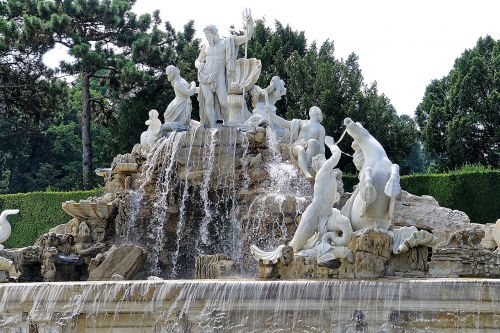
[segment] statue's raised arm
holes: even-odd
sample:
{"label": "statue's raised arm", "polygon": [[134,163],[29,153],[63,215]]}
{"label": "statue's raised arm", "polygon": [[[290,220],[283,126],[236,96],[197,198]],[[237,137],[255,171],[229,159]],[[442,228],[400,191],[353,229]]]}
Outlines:
{"label": "statue's raised arm", "polygon": [[236,46],[239,46],[246,43],[249,39],[250,40],[253,34],[254,28],[254,23],[253,19],[251,15],[251,10],[249,9],[245,9],[243,13],[243,22],[245,26],[245,34],[238,36],[235,38],[235,42]]}

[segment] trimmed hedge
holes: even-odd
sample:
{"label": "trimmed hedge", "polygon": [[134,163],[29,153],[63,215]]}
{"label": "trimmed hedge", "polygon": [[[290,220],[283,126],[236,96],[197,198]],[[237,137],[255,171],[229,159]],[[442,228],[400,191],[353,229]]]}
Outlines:
{"label": "trimmed hedge", "polygon": [[98,193],[95,189],[90,191],[58,192],[37,192],[13,194],[0,195],[0,211],[7,209],[20,209],[19,214],[9,216],[8,219],[12,227],[12,233],[9,239],[3,245],[7,248],[11,248],[22,247],[32,245],[39,236],[47,232],[50,228],[69,221],[71,217],[62,210],[61,205],[63,201],[85,199]]}
{"label": "trimmed hedge", "polygon": [[[477,223],[494,223],[500,216],[500,170],[487,170],[483,171],[463,172],[455,172],[443,174],[416,174],[401,177],[401,188],[415,195],[431,195],[439,202],[440,206],[463,211],[468,215],[472,222]],[[345,175],[343,178],[345,191],[352,191],[352,187],[358,182],[357,177],[352,175]]]}
{"label": "trimmed hedge", "polygon": [[431,195],[439,202],[440,206],[446,207],[463,211],[469,216],[471,222],[484,224],[487,223],[495,223],[500,216],[500,170],[492,170],[488,171],[459,173],[441,174],[418,174],[401,177],[401,184],[402,188],[415,195]]}

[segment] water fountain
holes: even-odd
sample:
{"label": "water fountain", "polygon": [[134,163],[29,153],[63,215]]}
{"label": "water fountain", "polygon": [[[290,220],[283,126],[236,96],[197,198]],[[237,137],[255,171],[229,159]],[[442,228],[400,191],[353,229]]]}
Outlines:
{"label": "water fountain", "polygon": [[[466,214],[442,207],[430,196],[417,197],[399,188],[399,167],[391,163],[378,141],[360,124],[346,118],[344,133],[353,138],[354,162],[359,171],[359,184],[353,193],[342,192],[342,173],[335,168],[341,153],[333,139],[323,131],[319,107],[310,109],[310,120],[284,120],[276,115],[274,103],[286,93],[285,83],[275,76],[267,88],[255,86],[261,66],[259,59],[236,59],[238,47],[252,38],[253,22],[250,13],[245,11],[246,34],[221,39],[213,25],[206,28],[208,42],[197,61],[199,87],[186,82],[175,67],[169,66],[168,73],[177,97],[168,107],[163,125],[154,109],[149,114],[148,127],[130,153],[116,156],[109,168],[95,170],[105,181],[103,196],[61,204],[72,219],[41,236],[32,247],[0,250],[0,280],[11,281],[0,285],[0,332],[436,332],[492,332],[500,327],[500,258],[498,232],[470,222]],[[191,95],[199,93],[201,122],[191,120]],[[248,112],[244,96],[251,93],[254,110]],[[325,146],[333,153],[325,159]],[[220,89],[227,76],[228,87]]]}

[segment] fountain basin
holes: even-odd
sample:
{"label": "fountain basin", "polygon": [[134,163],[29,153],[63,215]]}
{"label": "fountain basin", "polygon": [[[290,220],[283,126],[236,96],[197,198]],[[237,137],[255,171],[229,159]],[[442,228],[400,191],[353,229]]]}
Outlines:
{"label": "fountain basin", "polygon": [[490,279],[399,279],[315,281],[193,280],[76,282],[32,283],[4,284],[0,286],[0,331],[30,331],[29,327],[36,327],[39,332],[83,332],[89,330],[97,332],[325,332],[493,332],[500,328],[500,280]]}

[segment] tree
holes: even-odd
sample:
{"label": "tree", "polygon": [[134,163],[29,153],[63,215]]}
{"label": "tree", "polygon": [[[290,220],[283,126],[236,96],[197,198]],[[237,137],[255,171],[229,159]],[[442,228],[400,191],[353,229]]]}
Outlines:
{"label": "tree", "polygon": [[416,111],[416,119],[421,129],[423,144],[440,169],[447,169],[459,167],[465,164],[474,164],[478,163],[489,166],[498,167],[500,162],[500,42],[489,36],[479,39],[473,49],[465,50],[455,62],[453,68],[447,76],[439,80],[433,80],[427,87],[423,98]]}
{"label": "tree", "polygon": [[[307,46],[304,33],[295,31],[276,22],[274,31],[264,25],[263,21],[257,21],[255,35],[249,43],[249,55],[263,60],[263,68],[259,84],[266,86],[272,76],[277,75],[285,79],[287,87],[286,97],[277,105],[279,113],[289,118],[306,118],[309,108],[316,104],[324,113],[323,124],[328,135],[339,138],[343,130],[343,119],[348,117],[361,122],[383,145],[392,161],[396,163],[403,163],[410,154],[416,142],[417,135],[415,122],[410,117],[399,117],[387,96],[378,94],[376,82],[369,86],[364,83],[357,55],[353,53],[345,59],[337,59],[334,54],[334,42],[327,40],[319,48],[315,42]],[[352,163],[343,157],[338,165],[345,170],[355,172]],[[346,152],[351,150],[348,138],[341,143],[340,148]],[[271,63],[264,66],[264,59]]]}
{"label": "tree", "polygon": [[91,99],[90,86],[92,78],[108,81],[110,89],[118,91],[134,89],[136,81],[140,81],[142,73],[138,70],[130,56],[133,52],[133,45],[145,35],[151,24],[151,16],[147,14],[138,17],[131,10],[135,0],[119,0],[109,1],[87,0],[56,2],[40,0],[33,3],[36,7],[36,12],[29,10],[30,5],[28,0],[28,9],[23,17],[23,42],[27,45],[53,45],[57,43],[64,45],[69,49],[69,54],[75,58],[74,62],[64,62],[60,68],[66,74],[79,76],[81,80],[82,96],[81,130],[82,148],[83,187],[88,189],[91,185],[92,163],[91,110],[98,107],[103,111],[113,108],[113,104],[107,104],[100,99]]}

